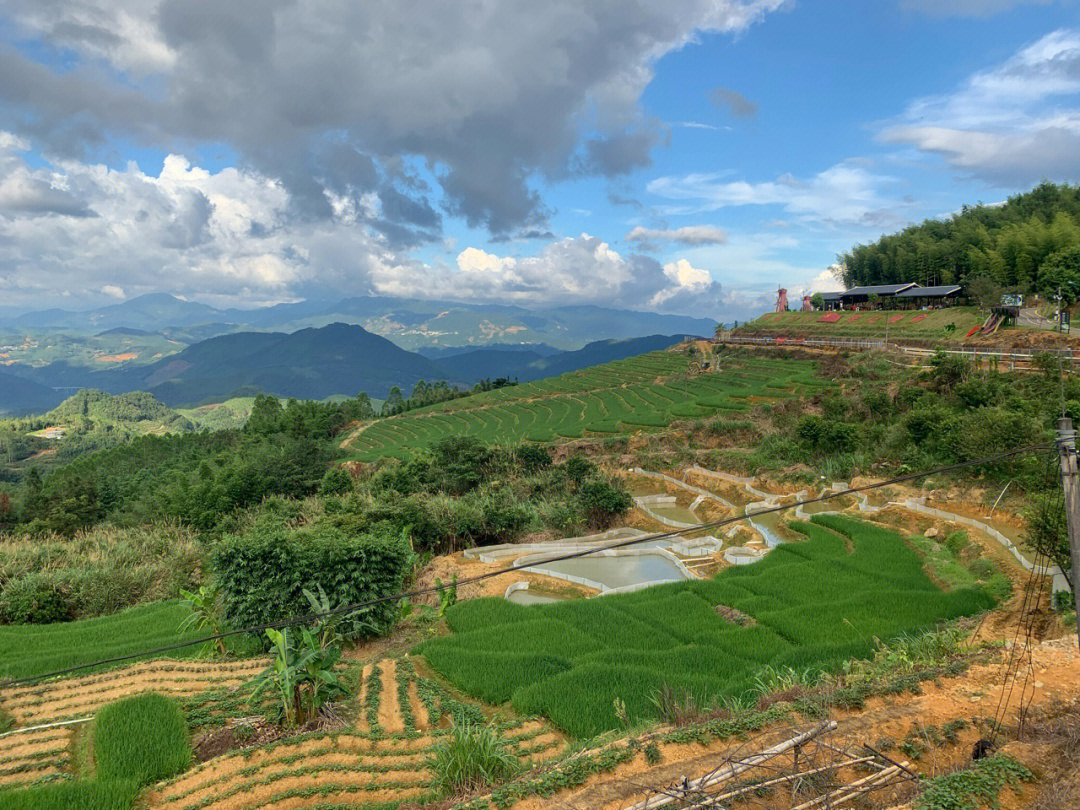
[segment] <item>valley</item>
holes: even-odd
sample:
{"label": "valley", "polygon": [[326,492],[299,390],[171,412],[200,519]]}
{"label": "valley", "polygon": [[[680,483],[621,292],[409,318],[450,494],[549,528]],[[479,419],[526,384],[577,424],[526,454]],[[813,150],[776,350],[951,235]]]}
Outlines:
{"label": "valley", "polygon": [[[0,609],[0,675],[16,681],[0,688],[0,713],[18,745],[0,760],[1,800],[51,789],[107,790],[79,763],[99,708],[149,689],[175,700],[190,729],[194,764],[142,784],[139,801],[149,807],[200,808],[333,806],[410,807],[441,801],[460,808],[631,806],[679,776],[699,777],[734,755],[733,735],[749,735],[755,751],[831,716],[840,724],[830,742],[849,757],[866,744],[928,779],[948,772],[997,721],[1004,736],[1015,735],[1019,704],[994,684],[1021,653],[1042,686],[1024,685],[1025,710],[1051,719],[1069,708],[1079,660],[1065,643],[1075,618],[1054,608],[1053,577],[1029,574],[1031,549],[1006,546],[1023,522],[1006,516],[1054,489],[1051,459],[1037,452],[983,463],[975,473],[943,473],[890,485],[913,459],[920,470],[995,454],[1004,430],[1016,446],[1044,441],[1059,370],[1007,373],[944,360],[925,369],[897,367],[879,356],[737,348],[692,340],[664,350],[382,415],[356,399],[301,404],[263,396],[180,413],[150,399],[82,395],[40,421],[92,436],[103,424],[132,425],[112,446],[14,463]],[[310,649],[334,675],[316,714],[289,720],[273,691],[251,692],[269,661],[294,657],[248,632],[202,642],[207,635],[367,600],[379,606],[316,623]],[[492,777],[457,783],[440,762],[459,746],[490,750]],[[550,560],[602,551],[617,593]],[[1052,739],[1043,749],[1004,747],[1009,756],[1044,774],[1056,754]],[[799,788],[805,801],[865,775],[837,764],[828,781]],[[874,795],[903,803],[919,785],[885,777]],[[681,574],[644,566],[641,553],[670,559]],[[46,536],[58,551],[49,563],[29,563]],[[163,583],[153,561],[167,547],[172,583]],[[42,675],[106,659],[117,660],[43,680]],[[844,488],[880,483],[880,491],[844,496]],[[1063,396],[1080,400],[1077,380],[1068,374]],[[72,541],[86,550],[84,559],[59,550]],[[1035,562],[1054,565],[1054,549],[1045,546]],[[109,584],[121,570],[130,581],[121,592]],[[1015,627],[1035,619],[1020,647]],[[986,715],[972,716],[972,700],[986,700]],[[336,582],[325,594],[299,591]]]}

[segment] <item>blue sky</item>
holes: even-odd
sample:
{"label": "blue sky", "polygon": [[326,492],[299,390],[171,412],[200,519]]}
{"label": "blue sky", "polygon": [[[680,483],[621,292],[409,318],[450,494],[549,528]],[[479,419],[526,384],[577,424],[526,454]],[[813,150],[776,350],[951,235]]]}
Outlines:
{"label": "blue sky", "polygon": [[768,303],[777,283],[796,291],[837,288],[828,267],[850,245],[971,203],[998,201],[1043,179],[1076,182],[1080,173],[1080,7],[1077,3],[1012,0],[797,0],[681,0],[667,4],[498,2],[463,6],[442,20],[431,7],[294,0],[222,9],[170,0],[10,0],[0,7],[0,298],[13,307],[95,305],[162,290],[213,303],[247,306],[312,297],[363,294],[497,301],[531,306],[590,303],[730,318],[747,317]]}

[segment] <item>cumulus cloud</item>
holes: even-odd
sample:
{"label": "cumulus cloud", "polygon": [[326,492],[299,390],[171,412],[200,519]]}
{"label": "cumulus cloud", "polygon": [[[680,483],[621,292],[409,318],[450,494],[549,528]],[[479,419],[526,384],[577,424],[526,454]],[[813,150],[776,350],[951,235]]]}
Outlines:
{"label": "cumulus cloud", "polygon": [[133,163],[121,170],[71,160],[46,169],[31,169],[20,154],[26,143],[0,132],[0,202],[12,178],[37,177],[96,211],[97,217],[75,216],[59,212],[6,215],[0,204],[0,297],[13,304],[34,304],[62,289],[82,301],[120,299],[158,289],[224,304],[286,301],[333,289],[337,295],[386,295],[471,301],[499,301],[537,306],[573,303],[682,311],[681,306],[700,311],[721,292],[706,274],[680,262],[665,267],[645,255],[621,255],[600,238],[586,234],[552,241],[533,256],[499,255],[472,246],[459,251],[454,264],[419,261],[395,249],[367,220],[380,204],[376,197],[351,206],[338,199],[329,218],[306,219],[294,217],[290,192],[283,183],[258,172],[230,167],[211,172],[178,155],[168,155],[157,175],[143,172]]}
{"label": "cumulus cloud", "polygon": [[632,242],[652,243],[658,241],[666,241],[688,245],[719,244],[726,242],[728,237],[727,232],[718,227],[706,225],[688,226],[672,229],[657,229],[638,226],[634,228],[624,237],[625,241]]}
{"label": "cumulus cloud", "polygon": [[972,75],[960,88],[950,94],[921,98],[911,104],[901,118],[885,127],[879,135],[885,142],[911,145],[922,151],[942,156],[951,165],[970,174],[1008,185],[1026,185],[1048,176],[1058,179],[1080,178],[1080,29],[1061,29],[1044,36],[998,66]]}
{"label": "cumulus cloud", "polygon": [[694,269],[685,261],[663,266],[650,257],[635,254],[621,255],[600,238],[583,233],[578,237],[563,238],[544,247],[534,256],[499,256],[474,247],[465,248],[457,257],[456,268],[411,264],[380,270],[373,275],[374,284],[381,294],[466,300],[496,300],[527,306],[542,306],[564,304],[593,304],[640,309],[645,307],[667,311],[684,311],[689,302],[686,293],[694,292],[702,296],[692,305],[696,311],[706,311],[710,301],[718,300],[720,288],[705,271]]}
{"label": "cumulus cloud", "polygon": [[[50,152],[81,160],[115,135],[175,152],[192,140],[227,144],[260,174],[281,181],[295,206],[310,216],[329,217],[335,213],[328,196],[359,197],[381,184],[386,234],[406,243],[438,238],[436,206],[496,233],[542,228],[549,212],[535,187],[536,178],[561,178],[577,173],[615,175],[649,164],[652,149],[666,137],[664,125],[644,114],[639,101],[658,59],[704,32],[740,32],[785,0],[672,0],[666,3],[574,2],[523,3],[501,0],[471,5],[333,0],[273,0],[258,4],[192,3],[181,0],[7,0],[3,10],[19,35],[68,49],[76,58],[60,72],[35,61],[36,50],[0,50],[0,100],[13,112],[9,126],[42,142]],[[432,197],[393,174],[392,167],[402,156],[415,158],[437,179]],[[394,198],[391,188],[412,199]]]}
{"label": "cumulus cloud", "polygon": [[881,227],[891,227],[905,222],[902,212],[909,203],[883,196],[880,190],[896,182],[894,178],[873,173],[854,160],[837,164],[809,178],[798,178],[790,174],[782,175],[774,181],[755,183],[728,180],[729,174],[691,174],[680,177],[661,177],[650,182],[647,187],[650,192],[669,199],[687,201],[688,205],[667,207],[667,212],[681,214],[717,210],[725,207],[752,205],[777,205],[806,222]]}
{"label": "cumulus cloud", "polygon": [[715,106],[723,108],[736,117],[753,117],[758,111],[759,105],[753,102],[737,91],[726,87],[716,87],[710,94],[710,100]]}

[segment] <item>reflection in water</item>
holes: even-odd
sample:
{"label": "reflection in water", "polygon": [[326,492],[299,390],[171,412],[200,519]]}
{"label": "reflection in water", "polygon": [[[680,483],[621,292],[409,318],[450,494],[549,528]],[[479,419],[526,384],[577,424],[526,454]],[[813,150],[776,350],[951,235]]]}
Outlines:
{"label": "reflection in water", "polygon": [[586,579],[609,588],[620,588],[648,582],[682,580],[687,578],[681,569],[671,560],[661,554],[629,555],[586,557],[557,561],[536,563],[527,568],[540,573],[556,573]]}

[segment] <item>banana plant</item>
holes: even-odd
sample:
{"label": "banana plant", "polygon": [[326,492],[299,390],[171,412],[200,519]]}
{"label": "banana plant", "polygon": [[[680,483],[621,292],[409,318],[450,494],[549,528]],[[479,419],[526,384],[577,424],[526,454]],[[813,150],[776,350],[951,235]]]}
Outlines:
{"label": "banana plant", "polygon": [[[212,588],[202,584],[196,592],[180,589],[180,594],[187,602],[192,612],[178,625],[178,633],[182,634],[191,628],[214,635],[219,635],[222,630],[217,611],[217,602],[220,586],[216,583]],[[221,656],[226,654],[226,648],[223,639],[219,638],[215,640]]]}

